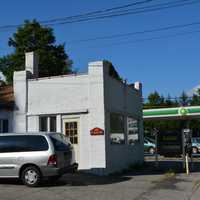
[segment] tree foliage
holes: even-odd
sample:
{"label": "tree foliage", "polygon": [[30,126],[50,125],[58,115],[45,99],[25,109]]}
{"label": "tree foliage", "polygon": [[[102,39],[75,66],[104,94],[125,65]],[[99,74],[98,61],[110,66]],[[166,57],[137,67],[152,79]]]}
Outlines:
{"label": "tree foliage", "polygon": [[67,54],[65,53],[64,44],[56,44],[56,39],[53,32],[52,28],[42,26],[35,20],[32,21],[25,21],[24,25],[18,28],[11,38],[9,38],[8,45],[14,49],[14,52],[4,57],[0,58],[0,70],[6,78],[6,80],[8,83],[12,82],[13,72],[16,71],[25,69],[24,63],[25,57],[25,52],[34,51],[38,53],[40,58],[39,61],[39,77],[51,76],[65,74],[72,72],[71,66],[71,62]]}

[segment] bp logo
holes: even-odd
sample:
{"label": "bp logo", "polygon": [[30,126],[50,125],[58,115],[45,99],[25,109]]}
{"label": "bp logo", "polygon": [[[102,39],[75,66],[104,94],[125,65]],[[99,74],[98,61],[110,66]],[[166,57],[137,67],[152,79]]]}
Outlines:
{"label": "bp logo", "polygon": [[182,107],[180,109],[179,107],[178,113],[181,115],[187,115],[188,114],[188,110],[186,108]]}

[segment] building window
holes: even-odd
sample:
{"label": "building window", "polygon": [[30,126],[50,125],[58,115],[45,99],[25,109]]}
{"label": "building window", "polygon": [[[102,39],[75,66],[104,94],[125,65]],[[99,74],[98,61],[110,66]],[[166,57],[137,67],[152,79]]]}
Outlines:
{"label": "building window", "polygon": [[128,140],[128,144],[132,144],[132,145],[137,141],[139,140],[139,124],[138,120],[137,120],[132,117],[128,117],[127,120],[127,126]]}
{"label": "building window", "polygon": [[56,116],[54,116],[50,117],[50,121],[49,119],[50,123],[50,132],[56,132]]}
{"label": "building window", "polygon": [[40,126],[39,130],[42,131],[48,131],[48,127],[47,120],[49,118],[45,117],[40,117]]}
{"label": "building window", "polygon": [[73,121],[75,122],[65,122],[65,135],[69,138],[71,143],[74,144],[78,144],[78,126],[77,121]]}
{"label": "building window", "polygon": [[111,144],[125,144],[125,138],[124,121],[124,116],[120,114],[112,113],[110,115],[110,136]]}
{"label": "building window", "polygon": [[9,129],[9,124],[8,119],[0,119],[0,133],[8,133]]}
{"label": "building window", "polygon": [[56,132],[56,116],[43,116],[39,118],[39,131],[48,132]]}

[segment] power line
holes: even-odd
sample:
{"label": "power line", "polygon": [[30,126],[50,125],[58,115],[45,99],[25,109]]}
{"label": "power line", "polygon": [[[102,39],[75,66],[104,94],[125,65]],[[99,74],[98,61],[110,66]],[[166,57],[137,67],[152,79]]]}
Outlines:
{"label": "power line", "polygon": [[[61,22],[45,24],[46,25],[52,26],[57,25],[62,25],[72,23],[83,22],[88,21],[101,19],[110,18],[121,16],[137,14],[151,12],[155,11],[159,11],[165,9],[173,8],[183,6],[189,5],[197,3],[200,3],[200,1],[198,0],[177,0],[179,1],[175,1],[166,3],[158,4],[150,6],[136,8],[131,10],[130,9],[125,11],[126,12],[122,11],[114,12],[106,14],[102,14],[95,16],[88,17],[76,20],[76,19],[74,20]],[[187,2],[190,1],[192,2]],[[184,2],[186,3],[181,3]]]}
{"label": "power line", "polygon": [[[88,12],[80,15],[68,16],[69,17],[50,19],[52,20],[38,21],[42,24],[47,26],[62,25],[66,24],[73,23],[88,21],[115,17],[120,16],[128,15],[137,14],[156,11],[183,6],[195,4],[200,2],[199,0],[178,0],[165,3],[161,3],[153,5],[134,8],[127,9],[123,9],[125,8],[133,6],[142,5],[140,4],[150,3],[157,0],[145,0],[141,1],[138,1],[131,4],[128,4],[116,7],[108,8],[103,10],[99,10],[91,12]],[[23,25],[6,25],[0,27],[0,31],[8,31],[12,29],[19,27]]]}
{"label": "power line", "polygon": [[[115,10],[116,10],[129,7],[132,6],[138,5],[150,2],[156,0],[145,0],[141,1],[137,1],[133,3],[127,4],[121,6],[108,8],[109,9],[95,10],[97,11],[87,12],[82,14],[69,16],[61,18],[57,18],[48,20],[38,21],[41,23],[47,25],[52,25],[52,23],[60,22],[64,21],[69,20],[72,22],[74,20],[84,19],[85,17],[92,16],[96,16],[97,14],[101,14]],[[17,28],[23,25],[21,24],[17,25],[10,25],[0,26],[0,29],[5,29],[7,32],[10,29]]]}
{"label": "power line", "polygon": [[[122,45],[126,44],[137,43],[149,41],[164,39],[169,38],[173,38],[183,36],[190,35],[198,33],[200,33],[200,30],[193,30],[191,31],[186,31],[173,34],[171,34],[160,36],[151,37],[142,39],[120,42],[105,44],[101,47],[110,46]],[[179,28],[183,27],[182,28],[194,25],[200,25],[200,22],[194,22],[194,23],[179,25],[177,25],[166,27],[161,28],[157,29],[153,29],[145,31],[134,32],[131,34],[137,34],[142,33],[142,34],[150,32],[155,32],[165,30],[174,29],[175,27]],[[92,47],[97,48],[102,46],[90,46],[88,47]],[[112,39],[114,38],[110,38],[108,39]],[[85,39],[84,41],[86,41]]]}
{"label": "power line", "polygon": [[200,33],[200,30],[196,30],[192,31],[188,31],[172,34],[170,34],[162,36],[158,36],[152,37],[141,39],[128,41],[120,42],[105,44],[102,46],[87,46],[90,48],[108,47],[113,46],[128,44],[128,45],[130,44],[143,42],[157,40],[169,38],[173,38],[182,36],[196,34],[196,33]]}
{"label": "power line", "polygon": [[70,20],[73,19],[79,19],[81,17],[96,16],[97,14],[101,14],[112,11],[126,8],[147,3],[154,1],[156,0],[144,0],[142,1],[137,1],[133,3],[127,4],[120,6],[110,8],[106,9],[98,10],[92,12],[88,12],[83,14],[77,15],[66,17],[53,19],[49,20],[41,21],[41,23],[49,23],[53,22],[62,21],[70,19]]}
{"label": "power line", "polygon": [[125,33],[121,34],[116,34],[104,36],[95,37],[86,39],[78,40],[71,41],[67,42],[68,44],[71,43],[79,43],[93,41],[102,40],[118,38],[127,37],[137,35],[149,33],[164,31],[169,30],[175,29],[186,28],[191,26],[200,25],[200,21],[196,22],[194,22],[185,24],[181,24],[168,26],[157,28],[146,30],[134,32]]}
{"label": "power line", "polygon": [[[160,99],[167,100],[179,100],[177,99],[181,100],[179,99],[183,100],[182,99],[181,95],[180,97],[166,97],[160,96]],[[189,100],[193,98],[193,96],[188,96],[186,97],[188,101]],[[144,101],[148,100],[148,97],[143,97],[143,100],[146,100]]]}

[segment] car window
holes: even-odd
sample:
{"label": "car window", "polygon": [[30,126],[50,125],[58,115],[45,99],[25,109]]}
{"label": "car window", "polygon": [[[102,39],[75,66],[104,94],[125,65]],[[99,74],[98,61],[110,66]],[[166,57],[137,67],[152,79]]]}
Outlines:
{"label": "car window", "polygon": [[197,142],[197,139],[196,138],[192,138],[192,142],[195,143]]}
{"label": "car window", "polygon": [[200,143],[200,138],[196,138],[196,142],[199,143]]}
{"label": "car window", "polygon": [[155,140],[151,138],[147,138],[148,142],[153,143],[155,143]]}
{"label": "car window", "polygon": [[148,143],[149,142],[145,139],[144,138],[144,143]]}
{"label": "car window", "polygon": [[45,138],[45,137],[38,135],[30,135],[24,136],[21,135],[17,136],[0,136],[0,153],[13,152],[18,152],[41,151],[45,151],[49,149],[48,144]]}
{"label": "car window", "polygon": [[56,151],[68,151],[70,148],[70,144],[66,141],[60,137],[59,139],[59,137],[57,138],[54,136],[50,136],[52,142]]}

